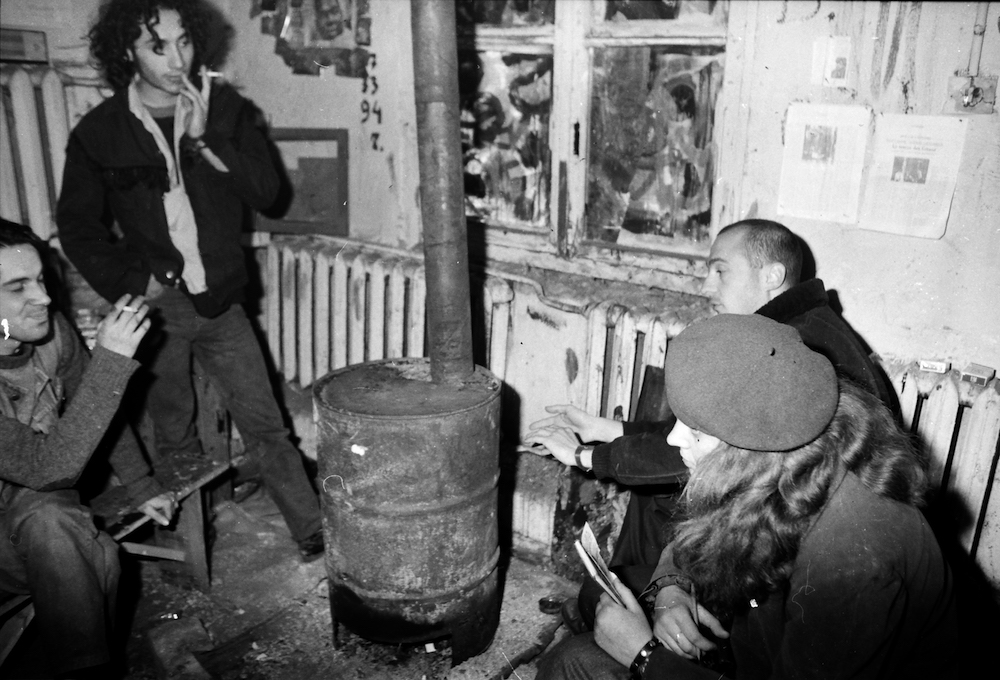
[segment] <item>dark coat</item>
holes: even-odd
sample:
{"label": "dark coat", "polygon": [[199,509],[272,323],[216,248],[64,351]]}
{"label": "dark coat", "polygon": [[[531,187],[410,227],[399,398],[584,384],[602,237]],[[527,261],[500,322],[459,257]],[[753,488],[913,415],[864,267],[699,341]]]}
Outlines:
{"label": "dark coat", "polygon": [[[927,521],[917,508],[875,495],[854,474],[845,474],[802,542],[788,583],[783,590],[753,601],[736,614],[729,634],[739,680],[762,680],[766,678],[867,679],[952,678],[960,650],[951,574]],[[696,665],[661,648],[653,653],[644,677],[648,680],[688,678],[718,680],[720,673]],[[654,576],[675,572],[668,548]]]}
{"label": "dark coat", "polygon": [[[756,313],[798,329],[805,345],[827,357],[840,375],[850,379],[883,401],[898,416],[898,401],[882,371],[870,357],[860,340],[841,317],[831,309],[823,282],[817,278],[795,285],[758,309]],[[625,436],[595,447],[592,462],[594,474],[600,479],[611,479],[627,485],[671,484],[687,471],[675,447],[667,445],[665,439],[673,425],[672,420],[652,423],[631,422],[622,424]]]}
{"label": "dark coat", "polygon": [[[85,115],[70,136],[57,215],[60,240],[64,252],[91,286],[107,300],[116,300],[125,294],[143,294],[152,273],[165,286],[180,279],[184,260],[169,238],[162,196],[169,187],[166,163],[153,138],[129,109],[127,90],[122,90]],[[212,90],[208,123],[203,140],[228,168],[230,172],[217,171],[196,152],[182,153],[180,164],[197,225],[198,243],[210,296],[221,309],[239,298],[248,280],[240,239],[248,206],[263,210],[271,205],[278,193],[279,180],[266,139],[258,124],[258,109],[226,85]],[[115,241],[110,226],[114,220],[123,237]]]}

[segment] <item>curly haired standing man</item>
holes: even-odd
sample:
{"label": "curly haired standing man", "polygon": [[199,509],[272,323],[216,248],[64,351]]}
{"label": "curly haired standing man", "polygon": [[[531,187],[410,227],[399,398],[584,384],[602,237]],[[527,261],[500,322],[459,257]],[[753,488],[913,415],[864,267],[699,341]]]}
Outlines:
{"label": "curly haired standing man", "polygon": [[[57,215],[60,240],[67,256],[96,291],[110,301],[126,293],[144,295],[163,323],[149,367],[153,380],[147,399],[158,451],[165,459],[203,455],[195,427],[195,399],[190,368],[193,355],[216,385],[298,547],[303,560],[310,561],[323,553],[320,507],[271,390],[264,359],[241,304],[248,278],[239,238],[246,209],[266,209],[276,197],[280,183],[254,106],[229,86],[213,82],[202,59],[208,47],[210,16],[203,0],[109,0],[89,34],[91,50],[116,94],[86,115],[71,133]],[[111,228],[112,218],[121,234],[116,241]]]}

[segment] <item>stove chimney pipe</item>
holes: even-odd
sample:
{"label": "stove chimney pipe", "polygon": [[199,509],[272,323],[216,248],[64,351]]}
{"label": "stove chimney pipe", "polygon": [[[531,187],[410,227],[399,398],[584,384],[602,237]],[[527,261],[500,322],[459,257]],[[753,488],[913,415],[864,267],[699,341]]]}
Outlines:
{"label": "stove chimney pipe", "polygon": [[427,324],[431,380],[435,383],[459,383],[471,377],[475,368],[472,353],[471,318],[467,236],[466,231],[460,136],[456,23],[454,2],[450,0],[411,0],[411,15],[419,159],[421,208],[425,259]]}

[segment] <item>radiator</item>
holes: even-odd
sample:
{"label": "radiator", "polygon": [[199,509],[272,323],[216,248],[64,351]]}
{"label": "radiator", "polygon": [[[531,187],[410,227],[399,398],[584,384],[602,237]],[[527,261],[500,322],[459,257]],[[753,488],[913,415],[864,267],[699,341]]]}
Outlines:
{"label": "radiator", "polygon": [[[385,358],[425,356],[425,288],[422,256],[334,237],[276,236],[268,239],[261,264],[265,274],[265,299],[262,320],[274,364],[286,380],[304,388],[328,372],[352,364]],[[477,281],[483,292],[473,316],[485,325],[486,367],[501,379],[505,377],[511,321],[511,305],[516,289],[527,289],[532,295],[569,313],[587,316],[587,333],[582,354],[588,357],[583,407],[605,416],[623,418],[632,416],[646,365],[662,366],[668,339],[681,331],[685,324],[671,313],[636,312],[614,302],[576,307],[547,300],[536,282],[519,275],[486,273]]]}
{"label": "radiator", "polygon": [[45,66],[33,67],[5,64],[0,66],[0,83],[2,90],[0,101],[0,184],[0,215],[7,219],[29,225],[40,237],[47,238],[54,232],[54,208],[60,186],[65,159],[65,149],[70,129],[87,111],[109,95],[93,75],[70,75]]}
{"label": "radiator", "polygon": [[[265,303],[261,318],[274,364],[287,381],[306,387],[325,373],[350,364],[384,358],[425,356],[423,259],[411,253],[333,238],[275,237],[263,251]],[[938,374],[920,371],[916,364],[895,363],[887,367],[901,402],[905,421],[929,452],[933,482],[961,518],[960,541],[1000,593],[1000,492],[996,492],[1000,423],[1000,398],[997,378],[982,387],[963,382],[957,373]],[[110,94],[91,72],[6,64],[0,65],[0,168],[14,171],[0,171],[0,216],[29,225],[45,239],[54,233],[53,215],[60,184],[69,130],[84,114]],[[588,411],[611,417],[631,418],[646,365],[661,366],[667,341],[685,325],[669,314],[653,314],[610,302],[561,311],[586,317],[586,330],[579,339],[585,382],[576,402]],[[482,275],[478,314],[487,366],[501,381],[506,378],[511,347],[532,340],[519,327],[515,295],[545,296],[535,282],[516,275],[488,273]],[[523,497],[515,499],[515,533],[542,543],[551,535],[551,510]]]}
{"label": "radiator", "polygon": [[330,371],[352,364],[392,357],[424,357],[424,273],[422,260],[406,253],[381,252],[351,242],[327,238],[321,241],[307,237],[275,237],[266,248],[266,266],[264,326],[274,364],[286,380],[305,388]]}
{"label": "radiator", "polygon": [[886,367],[899,398],[905,424],[915,435],[929,457],[932,486],[957,525],[960,544],[974,559],[991,583],[995,592],[1000,593],[1000,490],[997,485],[1000,450],[1000,380],[994,378],[982,387],[962,380],[958,370],[942,374],[919,370],[918,363],[894,363]]}
{"label": "radiator", "polygon": [[[425,356],[424,329],[425,286],[422,259],[416,255],[333,237],[273,236],[259,258],[265,274],[265,304],[260,325],[266,330],[271,357],[285,381],[303,390],[327,372],[347,365],[384,358]],[[540,413],[543,405],[525,382],[526,376],[546,374],[553,358],[568,350],[580,358],[580,384],[565,388],[570,400],[591,412],[624,419],[633,417],[646,365],[662,366],[668,340],[682,330],[685,324],[670,312],[653,313],[614,303],[574,305],[548,299],[537,281],[507,272],[486,271],[473,275],[473,335],[483,348],[484,364],[518,396],[504,407],[522,407],[521,426]],[[515,545],[522,553],[548,557],[553,534],[553,510],[559,478],[547,465],[534,472],[522,465],[518,474],[535,475],[531,481],[519,477],[510,511]],[[314,457],[311,413],[292,416],[306,456]],[[564,322],[574,330],[552,331],[551,326]],[[535,319],[538,309],[547,310],[544,323]],[[552,333],[542,338],[539,323]],[[612,501],[623,513],[625,504]],[[545,342],[558,347],[541,347]]]}
{"label": "radiator", "polygon": [[[380,358],[424,356],[424,288],[422,260],[417,256],[337,238],[275,237],[266,249],[267,287],[265,325],[274,362],[288,379],[304,387],[326,372],[346,365]],[[611,302],[575,307],[547,300],[535,282],[505,273],[487,273],[482,279],[482,309],[473,316],[485,324],[487,367],[502,380],[508,373],[508,353],[516,350],[516,368],[507,384],[524,401],[532,398],[518,382],[529,371],[559,373],[546,365],[524,368],[524,346],[537,340],[519,295],[548,306],[553,318],[583,317],[578,338],[562,338],[558,341],[578,345],[584,383],[574,393],[577,405],[594,414],[627,419],[633,418],[645,366],[662,366],[668,341],[683,329],[685,323],[670,313],[651,313]],[[1000,492],[993,493],[997,477],[1000,400],[996,378],[983,387],[961,381],[959,373],[937,374],[918,370],[916,363],[894,363],[886,367],[900,400],[906,426],[915,433],[930,457],[932,482],[957,517],[962,517],[958,535],[965,550],[972,555],[994,587],[1000,592]],[[518,489],[512,508],[515,542],[546,555],[552,534],[552,498],[544,493],[523,493]]]}

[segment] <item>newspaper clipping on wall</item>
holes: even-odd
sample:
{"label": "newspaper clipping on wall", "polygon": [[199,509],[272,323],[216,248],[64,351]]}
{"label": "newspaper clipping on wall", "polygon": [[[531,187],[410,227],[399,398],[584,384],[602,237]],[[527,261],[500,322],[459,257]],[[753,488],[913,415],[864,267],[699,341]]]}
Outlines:
{"label": "newspaper clipping on wall", "polygon": [[857,222],[861,183],[871,112],[863,106],[823,105],[797,103],[789,106],[785,128],[785,139],[777,208],[781,215],[852,224]]}
{"label": "newspaper clipping on wall", "polygon": [[872,162],[869,173],[860,224],[861,228],[937,240],[944,235],[954,193],[964,144],[967,119],[958,117],[880,114],[877,118]]}

